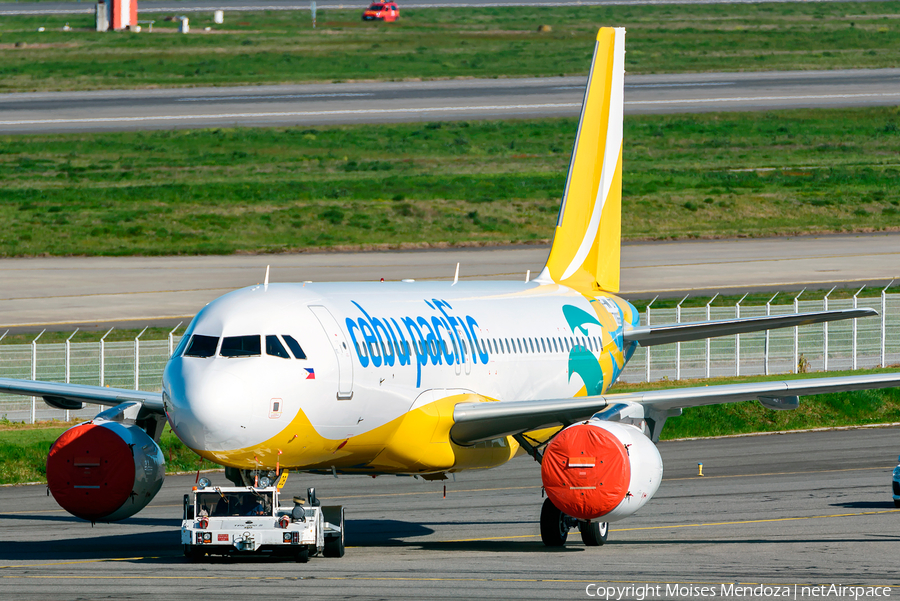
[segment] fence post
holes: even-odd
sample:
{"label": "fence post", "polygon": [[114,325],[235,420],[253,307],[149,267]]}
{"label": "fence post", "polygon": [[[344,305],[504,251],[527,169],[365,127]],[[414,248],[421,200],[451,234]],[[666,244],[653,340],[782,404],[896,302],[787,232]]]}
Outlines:
{"label": "fence post", "polygon": [[[31,376],[32,382],[37,380],[36,366],[37,360],[37,347],[36,342],[46,330],[44,329],[31,343],[32,347]],[[36,397],[32,395],[31,420],[32,424],[36,423]]]}
{"label": "fence post", "polygon": [[[706,338],[706,377],[707,379],[711,377],[711,338]],[[709,321],[711,320],[711,303],[718,297],[719,293],[716,293],[709,301],[706,306],[706,320]]]}
{"label": "fence post", "polygon": [[[112,332],[114,328],[110,328],[100,340],[99,375],[99,385],[103,388],[105,384],[105,338]],[[105,406],[101,404],[100,408],[101,412],[105,410]]]}
{"label": "fence post", "polygon": [[[76,328],[76,329],[69,338],[65,341],[65,383],[68,384],[70,383],[70,342],[71,340],[79,330],[81,328]],[[68,422],[71,418],[70,414],[70,410],[67,409],[65,412],[65,421]]]}
{"label": "fence post", "polygon": [[[650,353],[651,347],[647,345],[646,350],[646,381],[649,382],[651,381],[651,376]],[[645,310],[646,317],[646,321],[645,325],[650,326],[650,312],[651,306],[658,298],[658,294],[647,306]]]}
{"label": "fence post", "polygon": [[881,366],[883,369],[886,365],[886,346],[885,342],[886,334],[886,290],[893,284],[894,280],[892,279],[890,283],[882,290],[881,295],[882,302],[881,321]]}
{"label": "fence post", "polygon": [[134,340],[134,389],[139,391],[139,387],[140,349],[140,338],[149,326],[141,331]]}
{"label": "fence post", "polygon": [[[681,341],[676,342],[676,374],[675,379],[680,381],[681,367]],[[688,297],[690,295],[686,295],[678,304],[676,307],[676,323],[681,323],[681,307],[683,303]]]}
{"label": "fence post", "polygon": [[[740,334],[735,334],[735,354],[736,376],[740,376]],[[740,319],[740,305],[749,293],[747,293],[735,304],[735,311],[736,319]]]}
{"label": "fence post", "polygon": [[170,359],[174,351],[174,337],[173,339],[174,334],[177,330],[183,323],[182,321],[169,333],[168,338],[168,354]]}
{"label": "fence post", "polygon": [[[769,354],[770,332],[767,328],[765,332],[764,353],[764,375],[769,375]],[[771,316],[771,302],[780,294],[777,292],[766,304],[766,315]]]}
{"label": "fence post", "polygon": [[[823,371],[828,372],[829,333],[828,322],[826,321],[823,325],[824,331],[823,344],[824,356],[823,358],[824,362]],[[823,300],[823,310],[828,312],[828,297],[836,287],[833,287],[825,296]]]}
{"label": "fence post", "polygon": [[[852,321],[852,369],[857,370],[857,320],[855,317]],[[853,308],[856,309],[858,301],[857,298],[865,287],[861,287],[853,297]]]}
{"label": "fence post", "polygon": [[[793,373],[799,373],[799,326],[794,326],[794,348]],[[794,314],[799,313],[799,298],[807,288],[803,288],[794,299]]]}

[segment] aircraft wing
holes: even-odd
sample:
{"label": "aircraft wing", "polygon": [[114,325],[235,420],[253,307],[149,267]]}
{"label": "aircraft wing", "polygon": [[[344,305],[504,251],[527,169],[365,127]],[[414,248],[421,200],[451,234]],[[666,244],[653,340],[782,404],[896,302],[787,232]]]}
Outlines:
{"label": "aircraft wing", "polygon": [[638,342],[642,347],[687,341],[773,329],[791,327],[878,315],[876,310],[868,308],[852,309],[731,319],[661,325],[643,326],[624,331],[623,337],[626,342]]}
{"label": "aircraft wing", "polygon": [[454,410],[454,424],[450,430],[450,438],[458,444],[467,445],[487,440],[560,425],[564,426],[590,417],[595,413],[618,405],[623,408],[640,405],[648,415],[656,415],[663,419],[672,411],[688,407],[753,400],[760,400],[764,406],[776,409],[795,408],[798,396],[881,388],[900,387],[900,372],[866,375],[800,379],[694,387],[560,399],[482,403],[458,403]]}
{"label": "aircraft wing", "polygon": [[80,409],[79,403],[112,406],[125,402],[140,402],[147,411],[160,414],[164,413],[162,394],[158,392],[149,392],[94,386],[37,381],[0,378],[0,393],[42,397],[49,405],[63,409]]}

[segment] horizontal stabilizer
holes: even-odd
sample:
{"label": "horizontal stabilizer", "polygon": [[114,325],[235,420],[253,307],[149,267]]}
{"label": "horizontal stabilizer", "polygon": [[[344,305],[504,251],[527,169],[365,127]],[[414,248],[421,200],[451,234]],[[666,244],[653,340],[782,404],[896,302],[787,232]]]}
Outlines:
{"label": "horizontal stabilizer", "polygon": [[900,386],[900,372],[866,375],[800,379],[681,388],[553,400],[542,400],[495,403],[460,403],[454,409],[454,424],[450,430],[451,439],[458,444],[464,445],[553,426],[568,425],[587,418],[611,405],[639,405],[658,414],[671,410],[699,406],[754,400],[761,400],[768,408],[776,404],[778,409],[789,409],[795,407],[795,397],[828,393],[895,387]]}
{"label": "horizontal stabilizer", "polygon": [[806,325],[878,315],[876,310],[868,308],[852,309],[782,315],[765,316],[686,323],[646,326],[637,327],[624,332],[624,341],[629,342],[638,342],[642,347],[746,333],[774,329]]}
{"label": "horizontal stabilizer", "polygon": [[59,406],[59,402],[79,402],[98,405],[114,406],[124,402],[141,402],[145,409],[155,413],[164,413],[162,394],[158,392],[148,392],[95,386],[0,378],[0,393],[49,398]]}

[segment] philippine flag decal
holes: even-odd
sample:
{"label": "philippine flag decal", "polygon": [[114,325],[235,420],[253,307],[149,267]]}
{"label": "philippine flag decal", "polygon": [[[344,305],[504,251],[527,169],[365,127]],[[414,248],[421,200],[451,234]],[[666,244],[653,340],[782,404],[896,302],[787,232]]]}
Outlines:
{"label": "philippine flag decal", "polygon": [[315,379],[315,372],[313,368],[304,368],[307,373],[307,375],[306,379]]}

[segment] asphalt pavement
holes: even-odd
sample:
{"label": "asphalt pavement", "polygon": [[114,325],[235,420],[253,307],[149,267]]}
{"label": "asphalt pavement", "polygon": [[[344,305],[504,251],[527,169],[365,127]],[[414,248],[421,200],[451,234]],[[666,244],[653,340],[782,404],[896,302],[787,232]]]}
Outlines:
{"label": "asphalt pavement", "polygon": [[[459,262],[461,279],[523,279],[537,276],[550,252],[547,246],[512,247],[375,252],[175,257],[51,257],[0,259],[0,327],[72,329],[76,325],[86,327],[173,325],[191,317],[210,301],[231,290],[263,281],[266,265],[271,265],[271,282],[330,281],[366,281],[411,279],[451,280]],[[622,252],[622,295],[626,298],[650,298],[658,294],[669,297],[755,290],[792,291],[840,286],[886,285],[895,278],[900,284],[900,233],[814,236],[782,238],[678,241],[624,244]]]}
{"label": "asphalt pavement", "polygon": [[[407,477],[333,477],[291,474],[285,491],[293,496],[314,485],[325,504],[345,504],[348,548],[343,559],[314,558],[307,564],[249,559],[192,564],[183,559],[179,539],[182,496],[194,484],[195,476],[168,477],[163,489],[149,507],[123,523],[90,525],[61,511],[44,486],[0,487],[0,598],[21,600],[246,598],[473,599],[583,599],[596,592],[596,585],[624,588],[622,599],[641,599],[631,587],[661,587],[649,599],[698,599],[698,594],[666,594],[667,587],[714,587],[717,596],[738,599],[775,598],[752,595],[755,586],[786,587],[800,599],[813,599],[802,587],[848,585],[891,587],[892,596],[900,593],[895,557],[900,546],[899,513],[890,499],[890,475],[900,447],[899,428],[887,428],[661,443],[666,476],[656,497],[631,518],[612,524],[607,545],[587,549],[574,531],[563,549],[548,550],[540,543],[538,519],[542,499],[539,468],[530,458],[520,457],[494,470],[464,472],[445,482],[426,482]],[[221,473],[211,475],[214,484],[228,484]],[[750,594],[736,594],[734,586],[749,586]],[[703,463],[703,477],[698,476],[697,463]]]}
{"label": "asphalt pavement", "polygon": [[[385,82],[68,92],[9,93],[0,95],[0,134],[67,132],[88,132],[243,126],[281,126],[442,121],[451,120],[568,117],[580,114],[586,77],[551,77],[547,78],[471,79],[407,82]],[[900,103],[900,69],[638,75],[625,76],[625,111],[628,115],[876,106],[893,106]]]}

